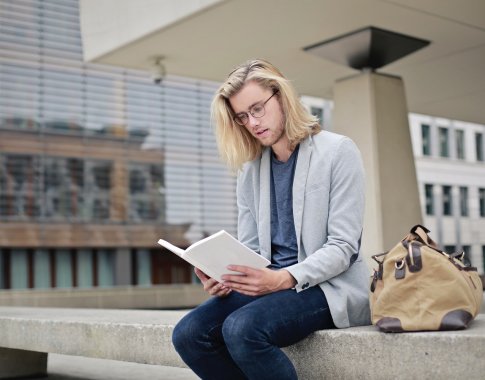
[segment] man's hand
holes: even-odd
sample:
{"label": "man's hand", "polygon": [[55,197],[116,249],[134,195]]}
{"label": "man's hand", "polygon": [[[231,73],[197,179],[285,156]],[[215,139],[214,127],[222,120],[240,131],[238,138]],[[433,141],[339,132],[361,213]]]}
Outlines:
{"label": "man's hand", "polygon": [[208,276],[198,268],[194,268],[195,273],[202,283],[204,290],[208,292],[211,296],[223,297],[227,296],[231,291],[231,289],[227,287]]}
{"label": "man's hand", "polygon": [[245,266],[230,265],[227,269],[242,273],[240,274],[226,275],[222,276],[223,281],[223,285],[240,293],[252,296],[258,296],[286,289],[290,289],[296,285],[296,281],[290,273],[286,270],[271,270],[267,268],[260,269],[256,269]]}

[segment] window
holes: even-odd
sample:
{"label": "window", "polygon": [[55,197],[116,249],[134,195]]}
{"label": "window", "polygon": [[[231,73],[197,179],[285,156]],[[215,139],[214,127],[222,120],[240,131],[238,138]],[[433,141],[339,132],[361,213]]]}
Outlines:
{"label": "window", "polygon": [[452,214],[452,190],[451,186],[443,186],[442,189],[442,193],[443,211],[443,215],[447,216],[451,216]]}
{"label": "window", "polygon": [[455,253],[456,250],[456,246],[454,245],[445,245],[444,247],[444,251],[449,254],[454,253]]}
{"label": "window", "polygon": [[439,131],[439,136],[440,152],[440,156],[443,157],[449,157],[449,153],[448,144],[449,146],[448,137],[448,129],[440,126]]}
{"label": "window", "polygon": [[480,188],[479,191],[479,209],[480,215],[481,217],[485,217],[485,188]]}
{"label": "window", "polygon": [[456,156],[459,159],[463,159],[465,158],[464,145],[464,131],[462,130],[455,130]]}
{"label": "window", "polygon": [[12,249],[10,257],[11,289],[26,289],[29,287],[28,280],[28,257],[26,249]]}
{"label": "window", "polygon": [[476,155],[476,160],[479,161],[484,161],[483,142],[483,134],[481,133],[476,133],[475,135]]}
{"label": "window", "polygon": [[433,189],[433,185],[429,184],[425,184],[425,204],[426,214],[429,215],[434,215],[434,204]]}
{"label": "window", "polygon": [[50,255],[48,250],[44,249],[36,249],[33,254],[34,260],[33,259],[34,267],[34,288],[51,288],[51,272]]}
{"label": "window", "polygon": [[468,216],[468,188],[466,187],[461,187],[459,188],[460,196],[460,215],[463,216]]}
{"label": "window", "polygon": [[430,130],[430,126],[426,124],[422,124],[421,126],[422,146],[422,154],[426,156],[432,155],[431,154],[431,145]]}
{"label": "window", "polygon": [[57,249],[55,253],[56,283],[56,288],[68,288],[73,287],[72,264],[72,257],[70,249]]}
{"label": "window", "polygon": [[129,168],[130,212],[130,219],[134,221],[153,220],[163,221],[165,217],[166,206],[165,203],[165,183],[163,167],[159,165],[138,163],[130,163]]}
{"label": "window", "polygon": [[464,254],[464,258],[463,262],[467,265],[471,266],[471,246],[469,245],[463,245],[462,247]]}
{"label": "window", "polygon": [[323,126],[323,110],[321,107],[317,107],[313,106],[311,108],[311,114],[317,117],[320,125]]}
{"label": "window", "polygon": [[135,276],[134,281],[136,285],[143,286],[150,286],[152,282],[151,277],[151,257],[149,249],[136,249],[134,258],[135,270]]}
{"label": "window", "polygon": [[76,256],[77,264],[77,286],[80,288],[88,288],[94,286],[93,265],[93,253],[92,249],[79,249]]}
{"label": "window", "polygon": [[98,279],[98,286],[105,287],[114,286],[114,251],[110,249],[99,249],[97,252],[97,257]]}

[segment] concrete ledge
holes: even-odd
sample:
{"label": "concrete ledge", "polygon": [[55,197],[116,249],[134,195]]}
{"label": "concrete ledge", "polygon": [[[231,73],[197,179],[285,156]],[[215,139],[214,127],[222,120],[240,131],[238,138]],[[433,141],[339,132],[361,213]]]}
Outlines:
{"label": "concrete ledge", "polygon": [[[485,372],[485,315],[479,315],[468,330],[453,332],[437,332],[394,334],[381,333],[371,326],[317,332],[298,344],[285,349],[296,365],[300,379],[350,379],[361,378],[384,379],[436,379],[483,379]],[[184,366],[171,344],[172,328],[185,312],[169,311],[28,308],[0,307],[0,347],[46,352],[178,367]]]}
{"label": "concrete ledge", "polygon": [[0,346],[6,348],[12,348],[42,352],[81,356],[142,363],[181,367],[185,366],[171,344],[171,335],[173,328],[184,312],[174,311],[115,310],[48,308],[0,307]]}
{"label": "concrete ledge", "polygon": [[176,309],[191,308],[206,300],[208,295],[199,284],[173,284],[144,287],[140,286],[120,286],[110,287],[37,289],[13,290],[0,290],[0,306],[55,307],[69,308],[140,309]]}
{"label": "concrete ledge", "polygon": [[[485,379],[485,315],[480,314],[467,330],[451,332],[429,332],[394,334],[379,333],[374,326],[358,327],[341,330],[320,331],[301,342],[285,350],[294,361],[301,379],[439,379]],[[314,374],[322,374],[320,377]]]}

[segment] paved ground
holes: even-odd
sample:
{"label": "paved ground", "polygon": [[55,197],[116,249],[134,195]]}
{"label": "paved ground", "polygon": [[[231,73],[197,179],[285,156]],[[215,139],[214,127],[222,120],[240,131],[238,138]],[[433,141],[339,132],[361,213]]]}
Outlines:
{"label": "paved ground", "polygon": [[[54,354],[49,354],[48,369],[49,376],[41,379],[56,380],[196,380],[199,378],[189,370],[182,368],[175,368],[115,361],[79,357]],[[35,380],[30,378],[26,380]]]}

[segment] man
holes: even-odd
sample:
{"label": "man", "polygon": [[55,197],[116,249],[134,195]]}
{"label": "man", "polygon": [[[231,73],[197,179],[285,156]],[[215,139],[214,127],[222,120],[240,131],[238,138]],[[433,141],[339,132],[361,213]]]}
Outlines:
{"label": "man", "polygon": [[195,269],[205,288],[213,297],[192,311],[181,320],[174,330],[173,343],[181,357],[194,372],[203,379],[297,379],[293,364],[280,348],[296,343],[316,330],[369,324],[368,287],[368,274],[366,266],[359,255],[364,205],[364,176],[359,152],[354,143],[346,137],[321,130],[316,119],[305,110],[291,84],[276,67],[263,60],[254,60],[237,67],[218,90],[212,104],[212,113],[216,126],[216,135],[221,156],[232,169],[237,170],[238,240],[272,261],[270,267],[261,270],[240,266],[228,267],[241,274],[225,275],[221,284]]}

